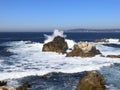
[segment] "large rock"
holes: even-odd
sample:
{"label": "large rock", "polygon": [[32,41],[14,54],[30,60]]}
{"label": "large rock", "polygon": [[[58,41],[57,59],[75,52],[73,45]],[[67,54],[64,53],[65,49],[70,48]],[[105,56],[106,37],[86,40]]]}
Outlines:
{"label": "large rock", "polygon": [[65,42],[65,39],[59,36],[58,36],[54,38],[54,40],[43,45],[42,51],[49,51],[61,53],[65,53],[68,48],[67,42]]}
{"label": "large rock", "polygon": [[86,76],[83,77],[79,82],[77,86],[77,90],[105,90],[105,81],[103,76],[95,71],[90,71],[88,72],[87,72]]}
{"label": "large rock", "polygon": [[71,52],[67,53],[68,58],[69,57],[74,56],[87,57],[92,57],[98,54],[101,54],[99,50],[97,50],[95,46],[90,43],[86,42],[80,42],[75,45],[74,46],[73,50]]}
{"label": "large rock", "polygon": [[112,58],[120,58],[120,55],[108,55],[105,57]]}

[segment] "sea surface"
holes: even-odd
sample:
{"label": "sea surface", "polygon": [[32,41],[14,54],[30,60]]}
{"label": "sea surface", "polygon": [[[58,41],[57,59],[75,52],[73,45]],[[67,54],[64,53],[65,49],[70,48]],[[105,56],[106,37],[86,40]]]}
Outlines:
{"label": "sea surface", "polygon": [[[120,90],[120,58],[108,58],[102,57],[98,55],[94,57],[89,58],[73,57],[68,57],[67,58],[65,54],[60,54],[53,52],[42,52],[42,50],[43,44],[48,42],[52,40],[55,36],[59,35],[65,38],[65,39],[68,44],[69,48],[72,48],[74,44],[80,41],[87,41],[95,45],[97,49],[99,49],[102,53],[105,56],[110,54],[115,55],[120,55],[120,44],[119,40],[120,38],[120,34],[119,32],[115,33],[103,33],[93,32],[91,33],[87,32],[81,33],[83,32],[64,32],[56,30],[53,32],[1,32],[0,35],[0,80],[6,80],[8,81],[8,85],[11,86],[17,87],[24,83],[25,82],[29,82],[31,86],[29,90],[75,90],[79,79],[83,77],[85,71],[97,70],[99,72],[105,77],[106,83],[106,90]],[[96,43],[95,40],[98,39],[102,39],[104,38],[108,39],[109,43]],[[47,78],[45,78],[41,75],[46,75]]]}

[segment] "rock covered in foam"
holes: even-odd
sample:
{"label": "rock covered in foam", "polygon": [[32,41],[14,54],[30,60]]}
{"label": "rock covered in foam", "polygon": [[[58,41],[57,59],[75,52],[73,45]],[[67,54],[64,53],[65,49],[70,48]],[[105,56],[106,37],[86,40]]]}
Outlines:
{"label": "rock covered in foam", "polygon": [[98,54],[101,54],[99,50],[97,50],[95,46],[90,43],[86,42],[80,42],[76,44],[75,43],[73,50],[71,52],[67,53],[68,58],[69,57],[74,56],[87,57],[92,57]]}
{"label": "rock covered in foam", "polygon": [[97,71],[91,71],[87,72],[85,76],[80,80],[77,86],[77,90],[105,90],[105,82],[104,78],[101,74],[96,72]]}
{"label": "rock covered in foam", "polygon": [[68,48],[67,42],[64,41],[66,40],[62,37],[58,36],[56,36],[53,41],[47,43],[43,45],[42,51],[49,51],[61,53],[65,53]]}

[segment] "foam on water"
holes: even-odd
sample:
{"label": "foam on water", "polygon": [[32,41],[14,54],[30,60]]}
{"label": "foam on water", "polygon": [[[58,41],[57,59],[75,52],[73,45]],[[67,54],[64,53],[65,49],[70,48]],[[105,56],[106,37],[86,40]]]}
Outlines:
{"label": "foam on water", "polygon": [[[8,58],[4,58],[4,60],[0,60],[0,79],[17,78],[33,75],[42,75],[46,74],[50,72],[58,72],[71,73],[75,73],[85,71],[94,70],[98,70],[104,66],[108,66],[115,63],[120,63],[120,60],[118,59],[113,59],[102,57],[101,57],[98,55],[94,57],[90,58],[72,57],[66,57],[66,55],[64,54],[60,54],[52,52],[42,52],[43,43],[39,43],[27,41],[15,41],[11,42],[5,43],[3,44],[7,46],[12,46],[7,48],[7,52],[8,51],[15,54],[13,55]],[[95,42],[95,44],[99,50],[104,54],[102,55],[113,54],[119,54],[120,50],[112,47],[108,47],[98,43],[96,44]],[[54,35],[50,36],[46,35],[47,39],[46,38],[45,43],[49,42],[49,41],[53,40],[54,37],[59,35],[60,36],[65,37],[65,34],[64,36],[62,31],[60,31],[56,30],[53,34]],[[69,46],[69,48],[72,48],[75,43],[73,40],[66,39],[67,42]]]}
{"label": "foam on water", "polygon": [[[1,78],[0,79],[17,78],[24,77],[24,76],[37,75],[42,75],[46,74],[50,72],[56,72],[73,73],[85,71],[94,70],[98,70],[102,67],[104,66],[108,66],[114,63],[120,63],[120,60],[118,59],[113,59],[101,57],[99,55],[91,58],[87,58],[73,57],[65,57],[65,55],[51,52],[42,52],[42,48],[43,44],[39,43],[32,43],[25,41],[14,41],[16,42],[11,42],[5,45],[8,45],[12,46],[8,48],[8,51],[16,54],[11,56],[10,56],[8,60],[2,60],[0,66],[0,67],[2,70],[1,74],[0,75]],[[109,52],[113,52],[110,48],[109,51]],[[103,48],[104,47],[99,47],[99,49]]]}
{"label": "foam on water", "polygon": [[120,49],[118,48],[111,47],[105,46],[101,44],[95,44],[96,48],[99,49],[102,54],[106,56],[109,55],[119,55],[120,53]]}
{"label": "foam on water", "polygon": [[119,40],[120,39],[113,39],[111,38],[106,40],[110,43],[120,43]]}

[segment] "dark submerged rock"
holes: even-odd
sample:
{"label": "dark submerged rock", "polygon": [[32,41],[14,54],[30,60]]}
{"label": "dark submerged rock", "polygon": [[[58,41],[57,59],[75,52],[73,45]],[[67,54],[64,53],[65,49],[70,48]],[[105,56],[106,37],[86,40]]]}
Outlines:
{"label": "dark submerged rock", "polygon": [[97,71],[91,71],[87,72],[85,76],[80,80],[77,86],[77,90],[105,90],[105,82],[104,78],[101,74],[96,72]]}
{"label": "dark submerged rock", "polygon": [[72,51],[66,54],[68,55],[65,56],[70,57],[76,56],[85,57],[92,57],[98,54],[101,54],[99,50],[97,50],[95,46],[87,42],[79,42],[78,44],[74,45],[74,47]]}
{"label": "dark submerged rock", "polygon": [[62,37],[58,36],[54,38],[54,40],[43,45],[42,51],[47,51],[47,52],[51,51],[52,52],[65,53],[68,48],[67,42],[64,41],[66,40]]}
{"label": "dark submerged rock", "polygon": [[105,57],[112,58],[120,58],[120,55],[108,55]]}
{"label": "dark submerged rock", "polygon": [[96,42],[110,42],[106,39],[98,39],[96,40],[94,41]]}
{"label": "dark submerged rock", "polygon": [[18,90],[28,90],[28,89],[30,86],[28,82],[25,83],[21,86],[15,89]]}

